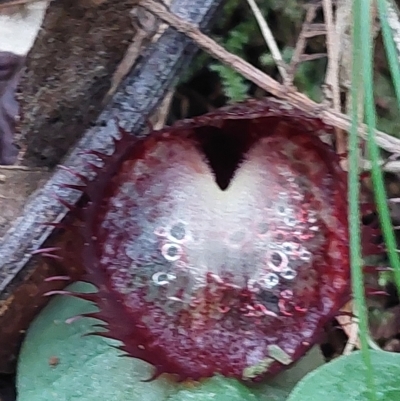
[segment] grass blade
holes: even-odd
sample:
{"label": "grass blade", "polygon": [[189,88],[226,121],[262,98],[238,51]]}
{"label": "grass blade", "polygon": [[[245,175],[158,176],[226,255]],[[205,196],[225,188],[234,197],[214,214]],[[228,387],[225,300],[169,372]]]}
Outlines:
{"label": "grass blade", "polygon": [[[388,7],[388,0],[378,0],[377,2],[384,43],[392,77],[392,81],[395,91],[399,107],[400,107],[400,66],[398,52],[393,36],[392,28],[388,21],[392,21],[392,24],[397,22],[397,29],[400,29],[400,25],[398,22],[398,13],[397,6],[391,2]],[[383,232],[388,252],[389,260],[391,265],[394,270],[394,276],[399,295],[400,293],[400,263],[398,255],[396,251],[397,245],[390,220],[389,211],[387,210],[384,216],[381,217]],[[377,197],[378,207],[383,200]],[[388,210],[386,200],[383,207]],[[375,155],[370,153],[373,163],[373,157]],[[399,35],[400,31],[395,33]],[[382,218],[385,217],[385,222]]]}
{"label": "grass blade", "polygon": [[[366,27],[362,22],[362,12],[366,3],[369,11],[369,0],[354,0],[353,7],[353,49],[352,72],[351,103],[351,113],[352,125],[349,140],[349,170],[348,174],[349,186],[349,219],[350,241],[350,252],[353,294],[359,320],[361,349],[366,369],[366,381],[368,390],[368,397],[370,401],[377,401],[376,391],[374,383],[374,376],[368,344],[368,320],[363,278],[362,269],[363,263],[361,249],[360,216],[359,195],[360,191],[359,174],[359,140],[358,136],[359,104],[359,96],[361,88],[361,80],[368,81],[372,77],[368,77],[365,60],[369,60],[362,42],[365,41],[367,33],[371,37],[370,30],[370,26],[367,27],[367,32],[365,32]],[[363,70],[363,74],[359,74],[361,65]],[[370,21],[369,12],[366,22]],[[365,84],[365,88],[369,90],[369,85]]]}

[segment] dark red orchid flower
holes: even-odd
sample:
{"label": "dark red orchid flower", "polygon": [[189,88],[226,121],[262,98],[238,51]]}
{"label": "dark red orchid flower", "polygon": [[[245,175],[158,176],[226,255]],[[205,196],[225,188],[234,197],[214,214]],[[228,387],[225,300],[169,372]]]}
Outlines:
{"label": "dark red orchid flower", "polygon": [[[89,200],[81,212],[80,230],[85,245],[71,243],[66,249],[66,260],[80,248],[85,271],[83,279],[96,285],[98,293],[82,296],[95,302],[100,312],[89,315],[105,322],[108,332],[100,334],[122,341],[121,349],[131,356],[151,363],[155,368],[155,377],[163,373],[176,374],[180,380],[201,378],[219,374],[254,382],[280,371],[297,360],[320,339],[324,326],[350,298],[350,281],[347,209],[347,178],[340,166],[340,157],[321,138],[333,130],[318,118],[277,100],[265,99],[231,106],[150,134],[146,139],[136,140],[123,131],[112,156],[100,156],[104,165],[97,169],[98,175],[84,191]],[[372,229],[364,232],[364,243],[369,244]]]}

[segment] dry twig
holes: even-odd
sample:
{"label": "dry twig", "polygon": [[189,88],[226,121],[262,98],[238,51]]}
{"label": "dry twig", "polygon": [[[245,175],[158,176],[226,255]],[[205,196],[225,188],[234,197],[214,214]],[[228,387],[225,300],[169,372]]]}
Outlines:
{"label": "dry twig", "polygon": [[400,57],[400,12],[395,0],[387,0],[386,2],[387,14],[387,19],[389,26],[390,26],[394,41],[396,46],[398,57]]}
{"label": "dry twig", "polygon": [[[230,67],[266,91],[275,96],[286,101],[296,107],[313,113],[328,124],[334,127],[349,131],[351,127],[351,123],[348,117],[339,112],[325,108],[321,105],[313,101],[303,94],[295,91],[288,91],[287,88],[239,57],[227,51],[213,40],[203,33],[194,25],[180,18],[158,3],[153,0],[145,0],[141,5],[174,28],[190,37],[199,46],[209,54]],[[379,146],[391,152],[395,152],[400,153],[400,140],[377,130],[376,135],[376,139]],[[361,125],[359,129],[359,133],[363,138],[367,137],[365,125]]]}
{"label": "dry twig", "polygon": [[[339,81],[339,43],[340,37],[338,37],[334,22],[333,13],[332,0],[323,0],[323,6],[325,23],[327,32],[326,35],[326,41],[328,56],[328,64],[325,81],[328,89],[331,92],[332,106],[335,111],[340,112],[341,110],[340,92]],[[336,137],[336,149],[339,154],[344,154],[347,148],[344,133],[342,129],[336,127],[335,131]]]}
{"label": "dry twig", "polygon": [[316,11],[318,10],[319,6],[318,4],[310,4],[308,7],[305,19],[303,23],[301,31],[295,47],[295,48],[289,67],[290,79],[290,83],[293,84],[295,72],[297,67],[302,60],[306,46],[307,40],[310,36],[309,36],[311,31],[314,37],[315,32],[310,29],[312,21],[313,21],[316,15]]}
{"label": "dry twig", "polygon": [[128,47],[123,58],[119,64],[111,79],[111,84],[109,89],[103,100],[103,104],[107,104],[115,93],[123,80],[127,75],[140,55],[144,43],[156,34],[158,26],[158,24],[154,16],[140,7],[135,7],[131,12],[133,19],[132,23],[136,26],[137,30],[132,42]]}
{"label": "dry twig", "polygon": [[27,166],[19,165],[0,165],[0,171],[31,171],[29,172],[37,171],[46,171],[49,169],[45,168],[32,168]]}
{"label": "dry twig", "polygon": [[167,94],[155,113],[150,119],[150,122],[153,123],[153,129],[156,130],[162,129],[165,126],[170,109],[174,94],[174,91],[170,90]]}
{"label": "dry twig", "polygon": [[[381,167],[383,171],[387,172],[396,173],[400,173],[400,161],[396,160],[397,161],[392,161],[382,162]],[[368,160],[362,160],[361,167],[363,170],[368,171],[372,169],[372,163]]]}
{"label": "dry twig", "polygon": [[354,314],[353,307],[353,303],[354,302],[350,301],[340,310],[346,314],[336,316],[336,319],[341,326],[346,335],[348,336],[348,340],[344,349],[343,354],[348,355],[356,348],[360,349],[361,345],[360,344],[359,335],[358,337],[359,330],[358,319],[354,316],[350,316],[348,313]]}
{"label": "dry twig", "polygon": [[111,83],[110,87],[103,100],[104,105],[108,103],[117,90],[120,84],[123,80],[128,74],[135,62],[139,57],[143,42],[148,36],[145,31],[140,29],[135,36],[134,40],[128,47],[123,58],[117,67],[111,79]]}
{"label": "dry twig", "polygon": [[262,34],[267,45],[276,64],[283,81],[286,85],[289,83],[288,78],[287,68],[282,58],[282,56],[271,31],[259,8],[254,0],[247,0],[248,3],[255,17],[260,28]]}
{"label": "dry twig", "polygon": [[328,57],[328,63],[325,81],[332,91],[332,99],[333,107],[336,111],[340,111],[340,103],[339,80],[338,76],[339,72],[339,43],[337,42],[339,38],[336,37],[336,31],[333,17],[332,2],[331,0],[323,0],[323,6],[325,23],[327,32],[326,35],[326,42]]}
{"label": "dry twig", "polygon": [[40,0],[5,0],[7,1],[0,2],[0,11],[4,9],[4,10],[11,7],[22,6],[24,6],[31,3],[39,1]]}

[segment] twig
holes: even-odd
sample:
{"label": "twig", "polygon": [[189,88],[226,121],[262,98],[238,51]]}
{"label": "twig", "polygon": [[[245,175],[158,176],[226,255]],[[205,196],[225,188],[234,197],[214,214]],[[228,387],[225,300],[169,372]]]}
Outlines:
{"label": "twig", "polygon": [[[386,162],[383,162],[381,167],[383,171],[387,172],[396,173],[400,173],[400,161],[390,161]],[[363,170],[367,171],[371,170],[372,166],[372,163],[368,160],[363,160],[361,166]]]}
{"label": "twig", "polygon": [[142,48],[145,41],[155,35],[159,24],[157,22],[155,18],[151,13],[147,12],[140,7],[136,7],[130,11],[134,19],[133,22],[137,29],[136,35],[134,37],[132,42],[128,47],[123,58],[119,64],[111,79],[111,84],[109,89],[103,100],[104,105],[108,103],[116,91],[123,80],[128,74],[134,64],[137,60],[141,53]]}
{"label": "twig", "polygon": [[328,57],[328,63],[325,81],[325,83],[331,87],[332,92],[333,108],[338,111],[340,110],[340,104],[339,81],[338,77],[339,63],[339,47],[337,41],[339,38],[335,37],[336,30],[334,25],[332,5],[331,0],[323,0],[323,6],[325,23],[327,32],[326,35],[326,42]]}
{"label": "twig", "polygon": [[359,330],[358,321],[357,319],[353,318],[351,321],[350,331],[349,329],[347,333],[348,335],[348,340],[345,347],[343,351],[343,355],[348,355],[353,351],[355,347],[359,349],[360,345],[358,335]]}
{"label": "twig", "polygon": [[[168,24],[164,23],[157,25],[157,31],[151,39],[152,43],[156,42],[162,35],[168,27]],[[167,7],[168,7],[171,5],[172,1],[173,0],[162,0],[163,4]],[[140,7],[136,7],[136,9],[140,10],[142,8]]]}
{"label": "twig", "polygon": [[33,172],[38,171],[36,172],[43,171],[48,171],[48,169],[42,168],[31,168],[26,166],[18,165],[0,165],[0,171],[26,171]]}
{"label": "twig", "polygon": [[41,0],[7,0],[4,2],[0,2],[0,10],[10,8],[8,7],[22,6],[39,1]]}
{"label": "twig", "polygon": [[[303,94],[295,91],[288,91],[287,88],[239,57],[226,51],[225,49],[199,30],[196,26],[180,18],[166,9],[158,3],[152,0],[145,0],[141,5],[174,28],[190,37],[199,46],[212,56],[225,64],[229,66],[262,89],[279,98],[287,101],[294,106],[313,113],[331,126],[340,128],[346,131],[350,131],[351,123],[347,116],[333,110],[328,110],[319,104],[313,101]],[[400,153],[400,140],[377,130],[376,135],[376,139],[379,146],[392,153]],[[367,137],[365,125],[361,125],[359,129],[359,133],[363,138]]]}
{"label": "twig", "polygon": [[337,41],[340,45],[338,50],[339,52],[339,83],[342,89],[344,89],[348,92],[351,86],[351,79],[352,49],[351,22],[352,24],[352,1],[346,0],[338,0],[336,7],[336,27],[335,25]]}
{"label": "twig", "polygon": [[393,0],[387,0],[386,2],[387,14],[387,20],[391,29],[398,55],[399,58],[400,56],[400,13],[397,5],[395,1]]}
{"label": "twig", "polygon": [[287,84],[289,83],[288,78],[287,68],[285,63],[282,58],[282,56],[271,31],[259,8],[254,0],[247,0],[248,3],[255,17],[260,28],[261,32],[275,62],[282,78],[284,83]]}
{"label": "twig", "polygon": [[299,62],[303,62],[317,60],[317,59],[326,58],[327,55],[324,53],[316,53],[312,54],[304,54],[300,56]]}
{"label": "twig", "polygon": [[174,94],[174,91],[169,91],[162,102],[160,106],[157,110],[153,117],[150,119],[153,124],[153,129],[157,130],[161,129],[165,126],[173,98]]}
{"label": "twig", "polygon": [[[341,308],[341,312],[345,312],[346,314],[336,316],[336,319],[341,326],[348,338],[346,345],[343,351],[343,355],[348,355],[355,347],[360,349],[360,342],[358,337],[359,329],[358,323],[358,319],[355,314],[353,302],[351,300]],[[349,315],[346,313],[352,313]]]}
{"label": "twig", "polygon": [[296,45],[289,67],[290,76],[291,84],[293,84],[295,72],[298,65],[302,60],[302,56],[303,56],[307,41],[310,25],[316,16],[316,12],[320,6],[316,4],[310,4],[308,7],[305,19],[303,23],[301,31],[298,39]]}
{"label": "twig", "polygon": [[[325,82],[331,93],[332,105],[335,111],[340,112],[341,108],[339,80],[339,43],[340,37],[337,36],[333,18],[332,0],[323,0],[323,7],[325,23],[327,32],[326,35],[326,42],[328,57],[328,63]],[[339,128],[335,128],[336,146],[337,153],[342,154],[346,153],[346,141],[344,132]]]}
{"label": "twig", "polygon": [[120,84],[127,75],[138,58],[139,57],[143,42],[148,36],[146,32],[142,30],[138,30],[138,33],[135,35],[134,40],[128,47],[123,58],[117,67],[111,79],[111,83],[110,87],[103,100],[104,105],[108,103],[117,90]]}
{"label": "twig", "polygon": [[[351,84],[351,73],[353,53],[352,48],[353,44],[351,35],[352,7],[353,5],[351,1],[347,0],[339,0],[336,4],[336,15],[335,34],[337,46],[335,50],[337,50],[337,73],[339,89],[339,99],[341,90],[346,93],[345,107],[345,113],[350,116],[351,113],[351,98],[350,94]],[[338,152],[345,152],[346,148],[346,141],[344,137],[345,133],[342,131],[337,134],[337,146]],[[359,121],[363,120],[364,109],[362,84],[359,93],[359,100],[358,105]],[[341,161],[342,167],[346,169],[348,159]]]}

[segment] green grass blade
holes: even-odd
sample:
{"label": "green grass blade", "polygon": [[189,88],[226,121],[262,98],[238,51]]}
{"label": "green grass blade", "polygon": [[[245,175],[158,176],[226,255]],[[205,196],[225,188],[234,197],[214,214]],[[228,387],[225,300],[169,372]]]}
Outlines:
{"label": "green grass blade", "polygon": [[[397,6],[394,4],[390,4],[390,10],[387,3],[388,0],[378,0],[378,9],[385,47],[389,64],[392,77],[392,81],[395,91],[397,100],[400,108],[400,66],[397,49],[393,37],[392,29],[390,26],[388,20],[390,18],[396,18],[397,10]],[[387,246],[390,263],[394,270],[394,275],[397,288],[400,294],[400,264],[397,252],[396,251],[397,246],[394,235],[392,226],[390,224],[390,233],[386,233],[385,240]],[[385,230],[384,221],[382,220],[383,231],[385,235]]]}
{"label": "green grass blade", "polygon": [[[352,74],[351,101],[351,112],[352,124],[349,141],[349,170],[348,174],[349,186],[349,219],[350,241],[350,252],[353,294],[359,320],[361,348],[363,358],[366,368],[366,382],[368,390],[368,397],[370,401],[377,401],[376,391],[374,383],[374,376],[368,344],[368,321],[364,287],[362,269],[363,263],[361,249],[360,216],[359,195],[360,191],[358,153],[359,148],[358,127],[358,111],[359,95],[361,87],[361,78],[367,79],[366,73],[360,74],[361,63],[365,70],[365,46],[362,46],[363,38],[365,41],[365,36],[370,30],[370,26],[365,33],[365,27],[361,20],[361,13],[364,1],[369,4],[369,0],[354,0],[353,7],[353,51]],[[367,21],[371,20],[368,16]]]}
{"label": "green grass blade", "polygon": [[[390,1],[390,4],[388,4],[388,0],[377,0],[378,9],[383,38],[387,57],[392,77],[392,81],[395,91],[398,102],[400,102],[400,68],[398,51],[394,40],[393,35],[392,28],[389,22],[389,18],[396,18],[397,10],[397,6]],[[400,29],[400,23],[399,26]]]}

